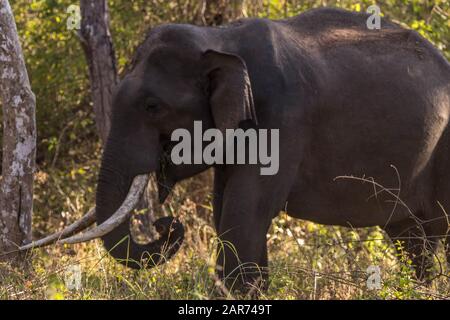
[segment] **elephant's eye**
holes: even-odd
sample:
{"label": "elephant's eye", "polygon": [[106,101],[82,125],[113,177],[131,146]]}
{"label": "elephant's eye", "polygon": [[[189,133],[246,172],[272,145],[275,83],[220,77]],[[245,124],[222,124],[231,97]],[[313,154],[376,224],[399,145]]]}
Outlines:
{"label": "elephant's eye", "polygon": [[157,104],[153,104],[149,103],[145,105],[145,110],[148,112],[154,112],[158,110],[159,106]]}
{"label": "elephant's eye", "polygon": [[144,104],[144,108],[146,112],[153,113],[158,112],[160,108],[160,105],[157,100],[156,102],[154,99],[147,99]]}

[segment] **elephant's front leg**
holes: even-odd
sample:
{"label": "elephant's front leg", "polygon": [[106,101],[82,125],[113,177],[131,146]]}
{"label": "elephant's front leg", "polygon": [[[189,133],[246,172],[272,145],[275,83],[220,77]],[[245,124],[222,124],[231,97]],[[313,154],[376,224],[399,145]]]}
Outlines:
{"label": "elephant's front leg", "polygon": [[269,187],[271,178],[260,176],[258,171],[253,170],[243,167],[232,174],[227,181],[223,192],[221,213],[217,232],[221,240],[219,244],[218,270],[219,275],[225,282],[228,288],[241,289],[244,285],[244,290],[249,290],[254,285],[266,285],[268,276],[267,245],[266,235],[272,219],[280,210],[283,199],[276,196],[277,192],[271,192]]}

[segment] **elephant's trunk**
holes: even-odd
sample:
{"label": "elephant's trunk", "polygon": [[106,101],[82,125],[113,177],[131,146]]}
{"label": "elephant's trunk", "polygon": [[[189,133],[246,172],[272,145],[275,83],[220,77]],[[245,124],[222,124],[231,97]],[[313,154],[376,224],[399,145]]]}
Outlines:
{"label": "elephant's trunk", "polygon": [[[176,219],[169,217],[158,219],[154,224],[157,231],[160,235],[159,239],[144,245],[139,244],[133,241],[130,230],[130,220],[131,214],[127,214],[117,227],[108,233],[101,236],[106,250],[117,260],[123,264],[133,268],[150,267],[163,263],[176,253],[182,243],[184,235],[184,229],[181,223]],[[96,205],[96,217],[98,226],[108,222],[113,214],[122,206],[132,185],[132,180],[136,181],[136,176],[142,173],[156,172],[158,163],[158,156],[157,151],[153,153],[152,159],[147,159],[147,162],[133,166],[133,164],[127,162],[123,163],[124,159],[123,154],[115,153],[111,145],[107,145],[104,153],[98,181]],[[145,182],[140,188],[145,188],[147,184],[148,178],[143,180]],[[143,189],[134,191],[142,195]],[[131,157],[127,160],[136,159],[135,157]]]}

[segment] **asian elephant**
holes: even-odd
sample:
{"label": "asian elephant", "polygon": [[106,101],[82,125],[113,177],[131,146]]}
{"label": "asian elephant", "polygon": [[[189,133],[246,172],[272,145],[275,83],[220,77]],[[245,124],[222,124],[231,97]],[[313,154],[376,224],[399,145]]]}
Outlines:
{"label": "asian elephant", "polygon": [[[114,97],[112,127],[104,150],[98,182],[95,218],[98,226],[89,232],[89,239],[101,235],[105,247],[113,257],[133,268],[141,268],[141,259],[162,251],[170,231],[170,238],[166,244],[166,258],[178,250],[184,231],[180,221],[169,217],[156,221],[162,238],[147,245],[140,245],[130,240],[129,214],[122,214],[119,220],[110,218],[123,203],[135,177],[154,172],[158,178],[160,201],[164,201],[173,186],[179,181],[214,166],[214,195],[213,206],[215,227],[220,238],[233,244],[237,254],[227,247],[219,253],[218,273],[240,285],[267,277],[268,257],[266,235],[272,220],[282,209],[293,217],[323,224],[360,228],[380,225],[392,239],[400,239],[413,260],[419,277],[423,278],[431,261],[430,255],[440,239],[446,240],[449,255],[448,216],[445,210],[450,210],[450,143],[449,126],[450,104],[450,65],[439,51],[417,33],[382,19],[380,29],[369,30],[366,24],[369,15],[322,7],[285,20],[251,19],[240,20],[223,27],[203,27],[179,24],[167,24],[152,29],[136,53],[134,66],[121,82]],[[204,128],[233,129],[238,128],[279,129],[279,171],[273,175],[260,175],[260,164],[174,165],[169,156],[173,143],[170,138],[174,129],[183,128],[192,131],[194,121],[201,121]],[[147,180],[142,178],[140,183],[133,183],[134,194],[139,195]],[[72,243],[88,239],[79,235],[62,241]],[[147,265],[152,266],[164,261],[154,257]]]}

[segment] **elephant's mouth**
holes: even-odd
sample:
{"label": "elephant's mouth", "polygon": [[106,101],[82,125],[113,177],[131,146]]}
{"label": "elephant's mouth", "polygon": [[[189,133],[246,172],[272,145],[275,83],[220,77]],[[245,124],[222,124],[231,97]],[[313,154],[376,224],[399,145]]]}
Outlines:
{"label": "elephant's mouth", "polygon": [[161,153],[159,160],[159,169],[156,174],[157,185],[158,189],[158,195],[160,204],[163,204],[171,192],[176,182],[174,178],[170,176],[168,169],[171,163],[170,157],[172,149],[174,146],[174,142],[166,142],[162,144],[162,148]]}

